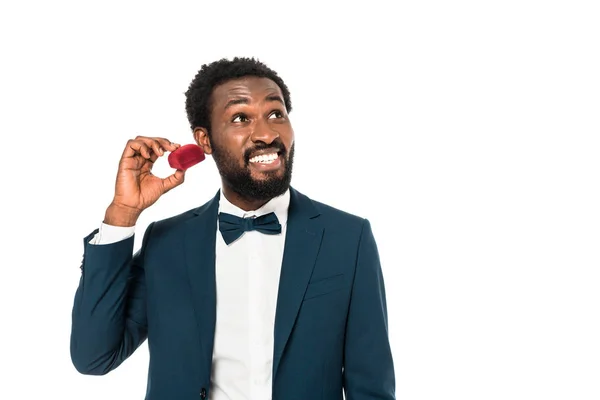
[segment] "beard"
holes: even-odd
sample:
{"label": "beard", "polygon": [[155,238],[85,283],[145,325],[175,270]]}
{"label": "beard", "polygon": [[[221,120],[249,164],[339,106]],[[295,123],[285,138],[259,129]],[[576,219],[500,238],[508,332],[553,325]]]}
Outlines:
{"label": "beard", "polygon": [[[221,176],[225,184],[244,199],[249,200],[259,200],[264,201],[282,195],[289,189],[291,181],[294,155],[295,143],[290,146],[289,153],[281,141],[278,139],[267,146],[267,144],[259,141],[254,148],[246,150],[244,154],[244,167],[240,168],[238,159],[232,154],[224,148],[213,145],[213,158]],[[257,180],[252,177],[249,162],[250,156],[254,151],[268,149],[276,150],[281,157],[283,165],[284,171],[282,176],[277,176],[281,171],[267,171],[263,173],[264,179]]]}

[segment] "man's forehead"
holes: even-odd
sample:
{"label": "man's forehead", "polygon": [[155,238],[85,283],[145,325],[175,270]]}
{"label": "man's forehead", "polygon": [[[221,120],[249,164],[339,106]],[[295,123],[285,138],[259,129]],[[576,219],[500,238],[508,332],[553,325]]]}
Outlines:
{"label": "man's forehead", "polygon": [[213,93],[214,99],[224,101],[233,96],[251,96],[252,94],[262,96],[271,93],[282,95],[281,90],[275,82],[268,78],[248,76],[236,79],[233,79],[218,85],[214,88]]}

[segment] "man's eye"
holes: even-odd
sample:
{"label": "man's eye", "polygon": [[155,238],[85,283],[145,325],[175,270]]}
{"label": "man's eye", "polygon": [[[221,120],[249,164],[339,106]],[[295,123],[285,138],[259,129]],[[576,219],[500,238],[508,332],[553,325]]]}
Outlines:
{"label": "man's eye", "polygon": [[275,110],[269,115],[269,119],[276,118],[281,118],[283,117],[283,113],[281,111]]}
{"label": "man's eye", "polygon": [[233,117],[232,122],[236,123],[239,122],[247,122],[248,120],[248,119],[245,115],[241,114],[239,114]]}

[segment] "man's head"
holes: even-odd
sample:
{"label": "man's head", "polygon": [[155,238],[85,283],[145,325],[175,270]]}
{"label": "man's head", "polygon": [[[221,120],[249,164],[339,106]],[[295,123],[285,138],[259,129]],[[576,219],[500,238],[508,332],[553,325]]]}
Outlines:
{"label": "man's head", "polygon": [[206,154],[212,154],[225,186],[243,199],[251,201],[270,199],[283,193],[290,185],[293,161],[294,145],[294,134],[288,114],[291,110],[290,92],[277,73],[258,61],[246,58],[235,58],[231,61],[224,59],[203,66],[191,83],[186,94],[186,111],[196,142],[202,147]]}

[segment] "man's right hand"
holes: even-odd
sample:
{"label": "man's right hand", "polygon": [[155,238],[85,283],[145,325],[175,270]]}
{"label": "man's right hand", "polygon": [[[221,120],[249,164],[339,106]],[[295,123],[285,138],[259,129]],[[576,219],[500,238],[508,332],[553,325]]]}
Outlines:
{"label": "man's right hand", "polygon": [[128,141],[120,160],[115,187],[115,194],[113,199],[105,214],[104,224],[119,226],[134,226],[143,210],[151,206],[165,193],[184,182],[185,171],[176,169],[175,173],[163,179],[151,174],[153,163],[166,152],[172,152],[181,146],[164,138],[138,136]]}

